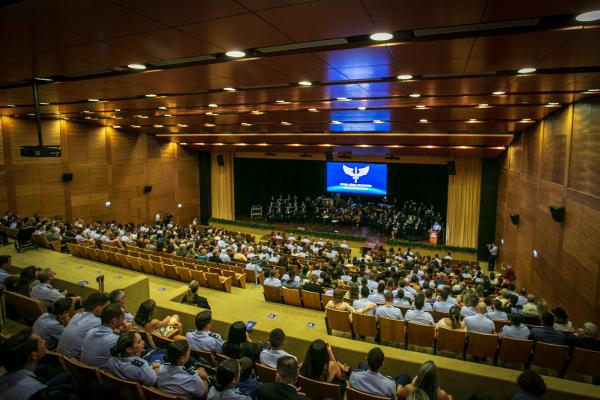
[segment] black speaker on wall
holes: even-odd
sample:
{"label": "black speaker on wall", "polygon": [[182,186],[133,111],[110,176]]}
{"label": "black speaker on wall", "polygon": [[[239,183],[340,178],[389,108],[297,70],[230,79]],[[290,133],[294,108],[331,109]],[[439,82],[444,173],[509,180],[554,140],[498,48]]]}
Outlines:
{"label": "black speaker on wall", "polygon": [[326,161],[333,161],[333,153],[331,152],[327,152],[325,153]]}
{"label": "black speaker on wall", "polygon": [[510,214],[510,219],[513,225],[517,225],[519,222],[519,214]]}
{"label": "black speaker on wall", "polygon": [[564,222],[565,211],[565,207],[559,206],[551,206],[549,207],[553,220],[560,223]]}
{"label": "black speaker on wall", "polygon": [[73,173],[63,173],[62,177],[62,181],[65,182],[69,182],[73,180]]}
{"label": "black speaker on wall", "polygon": [[447,164],[447,171],[448,175],[456,175],[456,172],[455,161],[448,161]]}
{"label": "black speaker on wall", "polygon": [[144,186],[143,191],[145,193],[150,193],[152,190],[152,186]]}
{"label": "black speaker on wall", "polygon": [[224,159],[222,155],[217,155],[217,162],[218,166],[222,167],[223,165],[224,167]]}

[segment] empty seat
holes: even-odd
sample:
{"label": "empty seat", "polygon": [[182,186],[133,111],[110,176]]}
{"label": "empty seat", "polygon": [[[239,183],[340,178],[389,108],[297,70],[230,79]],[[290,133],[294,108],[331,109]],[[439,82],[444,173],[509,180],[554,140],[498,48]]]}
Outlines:
{"label": "empty seat", "polygon": [[146,400],[188,400],[184,397],[179,396],[166,393],[156,388],[152,387],[142,386],[142,390],[143,396]]}
{"label": "empty seat", "polygon": [[281,290],[284,303],[290,305],[300,307],[302,307],[302,302],[300,294],[300,290],[296,289],[291,289],[283,287]]}
{"label": "empty seat", "polygon": [[117,394],[118,400],[139,400],[143,395],[141,390],[141,386],[138,382],[125,380],[117,377],[108,372],[99,370],[99,376],[105,391],[109,393]]}
{"label": "empty seat", "polygon": [[568,372],[591,376],[595,378],[600,377],[600,351],[593,351],[580,348],[575,348],[572,355],[570,363],[567,369]]}
{"label": "empty seat", "polygon": [[568,351],[568,346],[551,344],[540,342],[536,342],[532,361],[532,365],[554,370],[561,371],[563,368],[567,359]]}
{"label": "empty seat", "polygon": [[376,337],[377,335],[376,319],[375,316],[364,314],[357,313],[353,313],[352,318],[352,330],[355,335],[366,337]]}
{"label": "empty seat", "polygon": [[489,334],[473,332],[469,332],[468,337],[467,353],[475,357],[489,357],[494,358],[496,354],[498,347],[498,337],[494,334]]}
{"label": "empty seat", "polygon": [[263,285],[263,291],[264,297],[266,301],[281,303],[282,302],[281,289],[280,287],[273,286],[267,285]]}
{"label": "empty seat", "polygon": [[276,377],[276,369],[270,367],[256,362],[255,366],[256,372],[258,377],[261,382],[273,382],[274,384]]}
{"label": "empty seat", "polygon": [[350,313],[346,311],[340,311],[332,309],[325,309],[325,321],[327,332],[331,335],[333,330],[350,333],[354,336],[351,325],[350,320]]}
{"label": "empty seat", "polygon": [[321,295],[320,293],[306,291],[302,291],[302,295],[303,307],[318,310],[322,310]]}
{"label": "empty seat", "polygon": [[347,387],[345,391],[345,399],[348,400],[389,400],[389,397],[384,397],[378,396],[360,391],[356,389],[349,387]]}
{"label": "empty seat", "polygon": [[388,318],[380,317],[379,320],[379,330],[380,340],[393,341],[398,342],[405,346],[405,324],[406,324],[404,320],[397,320]]}
{"label": "empty seat", "polygon": [[409,322],[407,324],[407,341],[408,345],[412,345],[424,347],[434,347],[435,329],[433,325],[427,325]]}
{"label": "empty seat", "polygon": [[446,351],[458,354],[464,357],[465,351],[466,331],[456,330],[444,328],[438,328],[437,334],[436,347],[438,351]]}

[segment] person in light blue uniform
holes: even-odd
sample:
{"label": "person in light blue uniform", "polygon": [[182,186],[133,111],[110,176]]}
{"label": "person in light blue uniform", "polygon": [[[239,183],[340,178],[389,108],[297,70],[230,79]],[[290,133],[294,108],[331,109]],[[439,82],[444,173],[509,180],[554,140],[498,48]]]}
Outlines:
{"label": "person in light blue uniform", "polygon": [[69,314],[73,304],[71,299],[67,298],[63,298],[56,301],[51,312],[42,314],[34,323],[32,328],[33,332],[41,337],[45,341],[45,345],[48,350],[54,350],[57,346],[59,340],[65,329],[65,327],[68,323],[70,318]]}
{"label": "person in light blue uniform", "polygon": [[415,298],[414,305],[415,309],[413,311],[412,309],[407,311],[404,317],[407,322],[411,322],[428,325],[434,325],[434,320],[431,314],[427,312],[423,311],[424,302],[424,298],[423,294],[419,293]]}
{"label": "person in light blue uniform", "polygon": [[498,334],[499,339],[502,339],[506,337],[511,338],[525,340],[529,339],[530,333],[531,333],[528,327],[521,323],[521,316],[518,314],[511,314],[511,324],[503,326],[501,330]]}
{"label": "person in light blue uniform", "polygon": [[368,315],[375,315],[376,304],[374,303],[368,298],[370,293],[368,286],[362,286],[360,292],[361,298],[353,302],[353,308],[356,310],[361,310],[359,311]]}
{"label": "person in light blue uniform", "polygon": [[190,348],[187,340],[176,340],[169,344],[165,356],[166,364],[162,365],[157,375],[156,385],[159,389],[168,393],[180,396],[185,397],[189,400],[199,399],[204,396],[208,387],[208,376],[202,367],[197,370],[193,370],[184,368],[190,356]]}
{"label": "person in light blue uniform", "polygon": [[373,395],[385,397],[391,399],[396,399],[397,393],[403,384],[408,384],[410,381],[410,376],[403,374],[394,379],[379,372],[383,365],[384,359],[384,352],[377,347],[370,350],[367,355],[367,365],[360,363],[358,369],[352,372],[350,376],[350,387]]}
{"label": "person in light blue uniform", "polygon": [[487,309],[486,303],[480,302],[476,307],[476,314],[471,316],[464,317],[464,322],[466,326],[468,332],[473,332],[491,334],[495,333],[495,326],[493,322],[485,316]]}
{"label": "person in light blue uniform", "polygon": [[119,336],[113,332],[122,326],[124,319],[124,313],[120,304],[110,304],[103,309],[101,315],[101,325],[90,330],[86,335],[82,343],[81,350],[81,361],[91,366],[104,370],[108,370],[108,361],[111,356],[111,349],[117,343]]}
{"label": "person in light blue uniform", "polygon": [[377,320],[382,317],[392,319],[399,320],[403,320],[402,314],[399,308],[398,308],[393,305],[394,299],[392,292],[386,292],[384,296],[385,300],[385,305],[380,306],[376,309],[375,314]]}
{"label": "person in light blue uniform", "polygon": [[[393,302],[394,307],[403,307],[410,308],[411,304],[408,298],[405,297],[404,290],[402,289],[398,289],[395,291],[396,293],[396,297]],[[394,293],[395,292],[393,290],[392,293]]]}
{"label": "person in light blue uniform", "polygon": [[370,294],[368,297],[369,300],[379,306],[385,304],[386,302],[384,295],[385,289],[385,283],[381,280],[378,284],[376,293]]}
{"label": "person in light blue uniform", "polygon": [[135,381],[147,386],[153,386],[156,382],[156,369],[150,366],[147,361],[140,357],[144,349],[144,342],[140,334],[136,332],[130,331],[121,334],[116,344],[111,350],[112,357],[108,360],[108,369],[113,375],[126,380]]}
{"label": "person in light blue uniform", "polygon": [[238,360],[234,359],[226,359],[218,367],[216,373],[215,385],[210,390],[208,394],[208,400],[251,400],[251,397],[240,393],[235,387],[240,377],[240,368]]}
{"label": "person in light blue uniform", "polygon": [[100,325],[101,321],[99,317],[108,300],[107,295],[100,293],[92,293],[84,302],[84,312],[78,313],[73,316],[66,327],[58,342],[57,348],[57,352],[69,357],[80,359],[81,353],[81,345],[88,331]]}
{"label": "person in light blue uniform", "polygon": [[263,280],[263,285],[271,286],[280,287],[282,286],[282,282],[278,279],[271,276],[272,272],[270,271],[265,271],[264,275],[265,277],[264,282]]}
{"label": "person in light blue uniform", "polygon": [[208,310],[196,314],[195,321],[196,330],[187,333],[186,338],[191,347],[198,350],[207,351],[214,353],[221,353],[224,341],[219,334],[210,331],[212,322],[212,312]]}
{"label": "person in light blue uniform", "polygon": [[268,366],[272,368],[276,368],[277,362],[278,359],[285,356],[289,356],[297,358],[283,350],[283,347],[285,343],[285,334],[282,329],[276,328],[270,332],[269,337],[269,343],[271,347],[270,349],[265,349],[261,352],[259,357],[261,363]]}
{"label": "person in light blue uniform", "polygon": [[[38,273],[38,276],[40,283],[32,287],[30,294],[30,297],[41,301],[48,309],[52,307],[55,301],[65,297],[66,296],[50,284],[54,280],[55,274],[50,268],[46,268]],[[70,297],[73,303],[80,302],[82,297],[77,296]]]}
{"label": "person in light blue uniform", "polygon": [[[125,310],[125,302],[127,297],[126,294],[125,290],[121,289],[114,289],[109,295],[109,301],[111,304],[116,303],[120,304]],[[126,322],[129,324],[132,324],[134,319],[133,315],[126,311],[125,312],[124,317]]]}

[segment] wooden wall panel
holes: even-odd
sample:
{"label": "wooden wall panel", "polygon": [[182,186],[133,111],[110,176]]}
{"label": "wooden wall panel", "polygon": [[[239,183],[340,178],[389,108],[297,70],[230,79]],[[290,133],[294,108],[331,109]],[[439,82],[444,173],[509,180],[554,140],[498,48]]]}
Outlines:
{"label": "wooden wall panel", "polygon": [[523,173],[533,176],[538,176],[540,166],[541,146],[543,130],[543,124],[537,124],[533,130],[523,134]]}
{"label": "wooden wall panel", "polygon": [[571,139],[571,154],[578,155],[570,160],[569,180],[569,186],[574,189],[600,198],[600,175],[597,171],[600,165],[600,104],[579,104],[575,106],[574,113],[573,133]]}
{"label": "wooden wall panel", "polygon": [[523,135],[518,135],[520,136],[516,136],[513,142],[509,148],[508,157],[509,157],[508,166],[511,171],[521,172],[522,166],[522,157]]}
{"label": "wooden wall panel", "polygon": [[572,124],[572,107],[568,107],[560,112],[554,113],[544,120],[543,127],[542,164],[541,177],[546,180],[560,184],[564,184],[564,179],[567,137],[570,133]]}

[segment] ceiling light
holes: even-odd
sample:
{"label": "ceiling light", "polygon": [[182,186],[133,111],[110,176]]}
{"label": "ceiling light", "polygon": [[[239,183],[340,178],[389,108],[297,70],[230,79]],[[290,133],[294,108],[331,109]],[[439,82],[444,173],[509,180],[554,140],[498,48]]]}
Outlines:
{"label": "ceiling light", "polygon": [[254,110],[250,112],[252,113],[250,114],[257,115],[261,115],[265,113],[259,110]]}
{"label": "ceiling light", "polygon": [[291,125],[291,123],[286,121],[283,121],[279,123],[282,125]]}
{"label": "ceiling light", "polygon": [[246,126],[252,126],[252,124],[251,123],[243,122],[242,121],[241,125]]}
{"label": "ceiling light", "polygon": [[215,125],[216,124],[209,123],[205,123],[204,126],[207,127],[214,127]]}
{"label": "ceiling light", "polygon": [[418,105],[414,108],[419,109],[427,109],[427,106],[425,105]]}
{"label": "ceiling light", "polygon": [[149,98],[153,98],[158,96],[155,94],[146,94],[145,97]]}
{"label": "ceiling light", "polygon": [[499,90],[497,91],[492,92],[492,94],[498,96],[506,94],[506,92],[504,91]]}
{"label": "ceiling light", "polygon": [[161,124],[160,124],[154,124],[155,129],[156,128],[161,128],[165,126]]}
{"label": "ceiling light", "polygon": [[480,104],[476,107],[479,108],[488,108],[489,106],[488,104],[484,103]]}
{"label": "ceiling light", "polygon": [[475,123],[478,122],[477,118],[470,118],[467,122],[471,123]]}
{"label": "ceiling light", "polygon": [[389,40],[393,38],[393,35],[389,33],[385,32],[378,32],[380,33],[375,33],[371,35],[370,34],[370,39],[376,41],[385,41]]}
{"label": "ceiling light", "polygon": [[16,106],[11,104],[7,105],[6,106],[6,107],[13,108],[17,107]]}
{"label": "ceiling light", "polygon": [[214,103],[211,103],[207,105],[209,106],[207,107],[214,108],[218,107],[218,105]]}
{"label": "ceiling light", "polygon": [[582,22],[586,22],[595,21],[600,19],[600,10],[595,10],[597,11],[592,11],[583,13],[576,16],[575,20]]}
{"label": "ceiling light", "polygon": [[333,120],[332,119],[331,124],[342,124],[342,122],[335,120]]}
{"label": "ceiling light", "polygon": [[210,112],[206,112],[206,115],[212,116],[215,115],[219,115],[215,113],[208,111]]}
{"label": "ceiling light", "polygon": [[158,109],[161,110],[167,110],[167,107],[163,106],[159,106]]}
{"label": "ceiling light", "polygon": [[308,81],[299,81],[298,84],[302,86],[311,86],[312,84],[312,82]]}
{"label": "ceiling light", "polygon": [[309,108],[308,111],[311,112],[319,112],[319,110],[315,108]]}
{"label": "ceiling light", "polygon": [[276,100],[275,102],[279,104],[289,104],[289,102],[285,100]]}
{"label": "ceiling light", "polygon": [[180,145],[185,146],[189,144],[185,142],[181,142]]}
{"label": "ceiling light", "polygon": [[420,119],[419,122],[422,123],[428,123],[428,120],[426,119]]}
{"label": "ceiling light", "polygon": [[164,114],[164,117],[172,117],[172,115],[170,114]]}
{"label": "ceiling light", "polygon": [[240,58],[245,56],[246,55],[245,52],[237,50],[226,51],[226,56],[234,58]]}
{"label": "ceiling light", "polygon": [[413,76],[409,74],[401,74],[397,76],[397,79],[402,80],[409,80],[413,78]]}
{"label": "ceiling light", "polygon": [[100,99],[90,98],[87,100],[90,102],[98,102],[99,100]]}
{"label": "ceiling light", "polygon": [[145,65],[141,64],[128,64],[128,68],[136,70],[145,70],[147,67]]}
{"label": "ceiling light", "polygon": [[381,120],[373,120],[373,123],[376,124],[382,124],[385,122]]}
{"label": "ceiling light", "polygon": [[225,91],[234,92],[237,90],[235,88],[231,87],[226,87],[222,89]]}
{"label": "ceiling light", "polygon": [[109,201],[107,201],[103,204],[105,204],[105,207],[110,207],[111,206],[111,202]]}
{"label": "ceiling light", "polygon": [[530,67],[526,67],[518,70],[519,75],[520,74],[524,74],[531,73],[536,71],[536,68]]}
{"label": "ceiling light", "polygon": [[409,95],[409,97],[416,98],[420,97],[421,95],[418,93],[413,93]]}
{"label": "ceiling light", "polygon": [[556,102],[550,102],[544,107],[559,107],[560,105],[560,103]]}
{"label": "ceiling light", "polygon": [[340,101],[349,101],[352,99],[345,97],[337,97],[337,100]]}
{"label": "ceiling light", "polygon": [[361,106],[356,109],[360,110],[366,110],[366,107],[365,106]]}
{"label": "ceiling light", "polygon": [[38,104],[46,106],[51,104],[47,102],[41,102]]}
{"label": "ceiling light", "polygon": [[70,118],[67,117],[63,118],[63,120],[68,121],[69,119]]}
{"label": "ceiling light", "polygon": [[132,125],[134,124],[130,125],[132,128],[139,128],[142,126],[138,125]]}
{"label": "ceiling light", "polygon": [[150,118],[149,117],[145,115],[140,115],[139,118],[146,119]]}
{"label": "ceiling light", "polygon": [[178,123],[177,126],[180,127],[188,127],[188,125],[186,124],[182,124]]}
{"label": "ceiling light", "polygon": [[[88,120],[92,118],[90,116],[86,116],[85,119],[89,119]],[[32,113],[31,115],[33,115]]]}
{"label": "ceiling light", "polygon": [[31,116],[35,116],[35,114],[33,113],[29,113],[26,115]]}
{"label": "ceiling light", "polygon": [[523,123],[529,123],[534,121],[530,118],[523,118],[518,122]]}
{"label": "ceiling light", "polygon": [[118,112],[122,111],[120,110],[122,109],[116,109],[113,111]]}
{"label": "ceiling light", "polygon": [[116,129],[120,129],[122,127],[119,125],[113,125],[115,126],[111,126]]}
{"label": "ceiling light", "polygon": [[586,93],[595,93],[600,92],[600,89],[595,88],[591,88],[591,89],[586,90]]}
{"label": "ceiling light", "polygon": [[177,208],[182,208],[183,207],[182,203],[178,203],[177,206]]}

